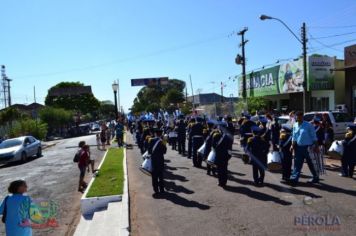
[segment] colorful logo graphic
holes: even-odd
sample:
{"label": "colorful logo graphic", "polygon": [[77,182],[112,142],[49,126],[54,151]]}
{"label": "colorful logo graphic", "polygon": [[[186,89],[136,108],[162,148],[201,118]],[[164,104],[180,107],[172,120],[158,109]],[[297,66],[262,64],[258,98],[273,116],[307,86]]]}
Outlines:
{"label": "colorful logo graphic", "polygon": [[32,202],[25,201],[20,208],[20,215],[23,220],[22,221],[21,226],[26,227],[38,228],[59,227],[57,219],[58,215],[58,210],[59,206],[55,201],[46,199],[33,199]]}

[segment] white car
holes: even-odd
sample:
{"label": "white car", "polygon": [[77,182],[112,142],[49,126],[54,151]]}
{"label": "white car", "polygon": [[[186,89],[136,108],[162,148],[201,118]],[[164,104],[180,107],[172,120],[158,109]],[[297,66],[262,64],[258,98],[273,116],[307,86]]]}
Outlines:
{"label": "white car", "polygon": [[338,111],[320,111],[316,112],[311,112],[305,113],[304,118],[304,120],[309,121],[311,121],[315,116],[322,120],[322,114],[327,114],[329,123],[332,124],[334,132],[334,138],[337,139],[343,139],[344,135],[345,135],[346,129],[348,126],[353,124],[353,120],[352,119],[346,112]]}
{"label": "white car", "polygon": [[12,162],[19,161],[25,162],[27,161],[29,157],[31,157],[35,156],[40,157],[42,156],[42,152],[41,143],[40,141],[31,136],[22,136],[24,137],[20,137],[11,139],[4,140],[4,141],[0,143],[0,164],[4,164]]}

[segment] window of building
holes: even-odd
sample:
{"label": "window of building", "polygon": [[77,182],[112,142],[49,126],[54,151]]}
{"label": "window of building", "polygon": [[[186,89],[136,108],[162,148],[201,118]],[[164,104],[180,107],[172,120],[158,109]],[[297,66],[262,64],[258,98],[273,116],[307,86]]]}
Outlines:
{"label": "window of building", "polygon": [[312,110],[315,111],[328,111],[329,109],[329,97],[312,97]]}

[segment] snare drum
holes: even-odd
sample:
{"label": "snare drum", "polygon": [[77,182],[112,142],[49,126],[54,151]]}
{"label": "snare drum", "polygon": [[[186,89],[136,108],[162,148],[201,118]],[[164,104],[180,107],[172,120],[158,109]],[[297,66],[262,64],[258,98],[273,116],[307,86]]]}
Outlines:
{"label": "snare drum", "polygon": [[267,157],[267,164],[268,170],[273,171],[277,171],[282,169],[281,160],[281,153],[276,151],[272,151],[274,152],[270,152]]}

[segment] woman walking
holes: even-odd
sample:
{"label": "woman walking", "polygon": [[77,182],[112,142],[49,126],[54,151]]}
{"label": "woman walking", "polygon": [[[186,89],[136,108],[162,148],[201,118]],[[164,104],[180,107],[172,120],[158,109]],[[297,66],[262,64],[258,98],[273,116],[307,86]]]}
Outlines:
{"label": "woman walking", "polygon": [[31,200],[29,196],[24,195],[27,191],[27,183],[23,180],[17,180],[12,182],[11,182],[8,188],[9,195],[2,201],[0,208],[0,215],[2,215],[2,219],[5,224],[7,236],[31,236],[32,232],[30,218],[30,210]]}

